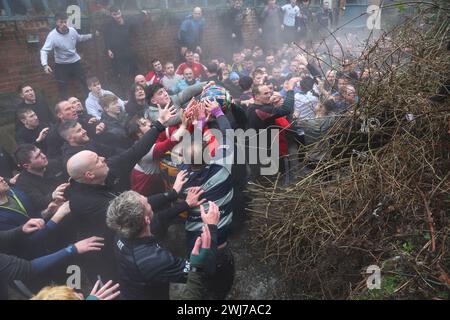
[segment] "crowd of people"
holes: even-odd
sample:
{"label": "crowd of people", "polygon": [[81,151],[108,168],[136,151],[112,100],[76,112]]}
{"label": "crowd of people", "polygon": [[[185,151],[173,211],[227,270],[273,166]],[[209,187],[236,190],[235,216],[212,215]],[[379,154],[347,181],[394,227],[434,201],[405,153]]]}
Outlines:
{"label": "crowd of people", "polygon": [[[319,40],[309,43],[295,22],[306,13],[293,0],[280,8],[274,0],[269,0],[261,18],[262,44],[251,49],[246,46],[239,28],[232,29],[231,39],[236,39],[230,59],[218,57],[203,58],[201,45],[204,22],[201,8],[197,8],[180,26],[178,50],[185,60],[180,64],[160,58],[153,59],[151,71],[138,70],[128,46],[120,46],[120,39],[127,37],[128,23],[117,7],[111,7],[109,27],[114,35],[106,35],[107,53],[116,72],[134,75],[128,97],[121,97],[103,87],[98,77],[85,78],[76,49],[77,42],[91,39],[92,35],[79,35],[75,29],[68,27],[66,14],[56,14],[56,28],[50,32],[41,51],[41,60],[45,73],[54,73],[59,85],[61,100],[51,109],[45,97],[35,94],[34,84],[26,83],[17,88],[22,101],[17,108],[15,127],[17,148],[13,156],[0,149],[0,245],[0,298],[6,298],[7,283],[20,279],[35,292],[52,282],[65,285],[67,265],[78,264],[90,283],[96,284],[90,298],[105,299],[169,299],[169,283],[188,283],[183,296],[187,299],[225,299],[233,286],[235,267],[228,237],[233,229],[233,217],[245,208],[244,192],[248,184],[261,179],[261,163],[236,164],[233,160],[242,149],[227,137],[230,129],[253,129],[260,133],[271,128],[280,128],[276,153],[270,139],[268,144],[260,147],[279,155],[280,169],[289,178],[291,169],[299,166],[302,159],[290,156],[303,147],[319,141],[338,117],[350,112],[357,101],[358,83],[374,70],[361,70],[354,62],[354,37],[317,56],[313,54],[326,46]],[[185,256],[179,257],[159,245],[173,223],[185,223]],[[82,299],[72,288],[58,286],[45,288],[33,299]],[[78,79],[85,91],[85,96],[68,96],[67,82]],[[234,21],[241,21],[242,1],[234,1],[231,12],[238,15]],[[323,28],[328,28],[329,16],[325,2],[321,19]],[[276,24],[284,36],[279,40],[270,24]],[[194,136],[199,131],[201,140],[185,141],[188,133]],[[54,52],[55,64],[50,66],[47,55]]]}

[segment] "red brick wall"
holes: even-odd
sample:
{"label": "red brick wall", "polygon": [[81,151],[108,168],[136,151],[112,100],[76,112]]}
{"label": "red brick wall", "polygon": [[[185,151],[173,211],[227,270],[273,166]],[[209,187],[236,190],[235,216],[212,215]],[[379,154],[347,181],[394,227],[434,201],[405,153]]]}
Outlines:
{"label": "red brick wall", "polygon": [[[53,76],[49,76],[44,73],[40,64],[39,52],[50,29],[47,20],[0,22],[0,96],[5,94],[14,93],[18,85],[23,82],[27,82],[39,90],[43,90],[51,102],[55,102],[58,96],[57,89]],[[179,25],[178,21],[169,21],[169,19],[159,19],[156,15],[152,20],[147,22],[139,29],[134,42],[136,52],[139,58],[144,73],[151,60],[156,57],[164,62],[170,60],[175,61],[177,57],[175,40]],[[103,39],[96,40],[78,44],[78,51],[82,57],[83,64],[88,75],[97,75],[103,81],[107,83],[111,76],[109,62],[104,54]],[[210,11],[205,14],[206,24],[203,45],[204,53],[209,57],[221,57],[229,46],[225,40],[225,29],[223,24],[217,22],[219,18],[217,13]],[[246,44],[255,45],[257,36],[257,29],[253,13],[247,17],[244,29]],[[27,44],[26,39],[27,33],[39,34],[40,44]],[[89,21],[94,27],[101,24],[101,20]]]}

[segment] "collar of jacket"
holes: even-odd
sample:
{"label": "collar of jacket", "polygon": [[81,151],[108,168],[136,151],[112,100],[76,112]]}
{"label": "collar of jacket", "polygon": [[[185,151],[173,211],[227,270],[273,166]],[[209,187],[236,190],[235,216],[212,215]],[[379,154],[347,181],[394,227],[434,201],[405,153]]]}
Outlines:
{"label": "collar of jacket", "polygon": [[127,239],[120,237],[117,238],[126,245],[134,245],[132,246],[141,245],[158,245],[156,238],[152,235],[150,236],[148,236],[135,239]]}

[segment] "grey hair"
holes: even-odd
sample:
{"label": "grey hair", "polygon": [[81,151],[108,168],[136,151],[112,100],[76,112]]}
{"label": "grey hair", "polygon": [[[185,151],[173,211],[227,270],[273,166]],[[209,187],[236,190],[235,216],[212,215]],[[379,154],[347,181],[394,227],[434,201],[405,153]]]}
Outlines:
{"label": "grey hair", "polygon": [[107,210],[107,215],[106,222],[109,228],[115,231],[118,235],[127,239],[135,239],[139,237],[144,227],[145,208],[140,199],[140,195],[133,191],[126,191],[111,201]]}

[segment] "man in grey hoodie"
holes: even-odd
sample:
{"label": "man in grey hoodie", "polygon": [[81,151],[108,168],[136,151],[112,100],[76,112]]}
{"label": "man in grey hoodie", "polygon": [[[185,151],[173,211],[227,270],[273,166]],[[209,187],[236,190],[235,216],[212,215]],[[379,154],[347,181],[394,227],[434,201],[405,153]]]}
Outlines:
{"label": "man in grey hoodie", "polygon": [[205,88],[213,83],[201,82],[200,83],[190,86],[185,89],[179,93],[175,95],[170,96],[162,84],[157,83],[150,86],[147,91],[147,95],[149,104],[149,108],[145,113],[145,118],[149,119],[153,122],[157,120],[159,114],[158,109],[158,105],[161,107],[165,107],[166,105],[173,106],[178,110],[176,116],[171,119],[167,125],[168,126],[173,126],[181,123],[181,107],[191,99],[196,96],[202,93]]}
{"label": "man in grey hoodie", "polygon": [[47,74],[53,73],[52,69],[48,64],[48,56],[49,52],[54,51],[55,61],[55,77],[58,83],[59,91],[61,99],[64,100],[68,98],[67,87],[67,82],[72,76],[77,78],[80,82],[82,87],[87,95],[89,91],[86,85],[85,75],[80,62],[81,58],[76,51],[76,43],[86,41],[92,39],[93,34],[81,35],[72,27],[68,27],[67,22],[68,18],[66,12],[55,14],[56,28],[49,33],[46,39],[45,43],[40,52],[40,57],[42,66]]}

